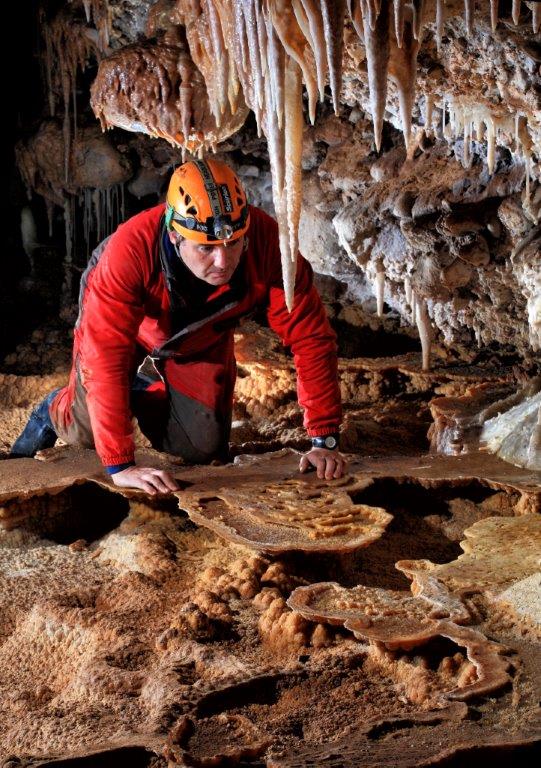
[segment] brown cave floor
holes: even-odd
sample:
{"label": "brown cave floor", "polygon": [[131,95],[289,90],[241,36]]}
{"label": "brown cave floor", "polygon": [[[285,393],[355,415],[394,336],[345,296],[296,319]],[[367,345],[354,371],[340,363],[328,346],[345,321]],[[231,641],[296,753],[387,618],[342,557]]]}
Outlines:
{"label": "brown cave floor", "polygon": [[[397,561],[452,563],[461,555],[464,532],[480,521],[540,515],[541,477],[483,454],[443,458],[427,454],[428,402],[436,394],[459,394],[472,383],[512,380],[512,370],[437,366],[431,373],[422,372],[416,351],[393,357],[342,360],[341,383],[345,406],[344,446],[349,453],[352,483],[322,485],[312,473],[299,478],[297,450],[306,445],[295,397],[292,364],[266,335],[249,328],[238,341],[240,370],[233,435],[235,464],[207,467],[185,467],[140,445],[146,460],[172,470],[183,488],[176,496],[151,498],[134,491],[120,492],[103,476],[93,452],[57,447],[36,460],[0,461],[0,766],[112,766],[235,765],[273,768],[321,766],[424,766],[535,765],[541,753],[541,701],[540,626],[534,603],[508,604],[494,588],[472,588],[454,596],[467,608],[470,626],[507,666],[506,681],[489,694],[454,697],[480,678],[464,646],[441,635],[410,650],[388,650],[380,643],[359,639],[341,626],[308,621],[285,604],[295,588],[328,581],[411,596],[411,581],[394,566]],[[343,551],[320,521],[307,518],[311,500],[324,499],[327,485],[344,498],[335,531],[347,530],[355,510],[382,508],[393,517],[373,542],[352,552]],[[0,374],[1,449],[5,453],[31,408],[64,374],[59,370],[46,376]],[[271,487],[271,506],[285,494],[271,523],[293,533],[304,526],[322,551],[264,552],[257,543],[259,513],[249,506]],[[221,495],[245,514],[246,525],[221,520],[212,529],[205,521],[212,507],[205,503]],[[197,507],[202,523],[189,519]]]}

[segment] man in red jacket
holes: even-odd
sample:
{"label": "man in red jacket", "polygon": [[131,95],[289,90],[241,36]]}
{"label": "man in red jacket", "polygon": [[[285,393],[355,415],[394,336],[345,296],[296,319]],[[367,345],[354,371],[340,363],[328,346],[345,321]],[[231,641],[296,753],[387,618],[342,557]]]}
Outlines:
{"label": "man in red jacket", "polygon": [[[12,448],[12,456],[33,456],[37,450],[53,445],[57,436],[71,444],[94,447],[116,486],[138,488],[153,494],[178,489],[174,479],[165,471],[135,465],[132,419],[136,415],[142,430],[157,448],[199,464],[227,456],[236,370],[233,331],[240,318],[264,305],[270,326],[293,351],[298,377],[298,399],[304,410],[304,423],[314,447],[300,459],[301,472],[313,464],[320,478],[339,478],[346,466],[338,450],[338,433],[341,416],[335,337],[313,283],[310,265],[299,256],[292,313],[285,306],[277,223],[261,210],[249,205],[237,175],[226,165],[215,160],[186,162],[172,174],[166,201],[129,219],[95,249],[81,282],[79,312],[74,334],[73,364],[68,386],[52,393],[35,409],[27,426]],[[145,376],[142,361],[152,359],[155,376]]]}

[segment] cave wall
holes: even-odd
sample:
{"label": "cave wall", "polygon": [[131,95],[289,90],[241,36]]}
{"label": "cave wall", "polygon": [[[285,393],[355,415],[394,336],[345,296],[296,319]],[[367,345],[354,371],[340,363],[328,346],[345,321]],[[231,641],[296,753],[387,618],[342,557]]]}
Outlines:
{"label": "cave wall", "polygon": [[[538,181],[541,140],[541,40],[534,28],[538,3],[519,3],[521,13],[513,22],[513,3],[500,0],[498,27],[491,29],[491,3],[477,1],[472,24],[464,13],[472,4],[449,0],[445,7],[445,23],[437,41],[437,2],[424,2],[424,26],[419,42],[415,94],[410,94],[412,127],[407,149],[403,138],[404,113],[398,76],[390,70],[379,151],[373,134],[374,88],[369,86],[367,54],[350,18],[345,19],[338,115],[334,114],[328,85],[313,126],[308,122],[306,98],[302,150],[302,207],[299,231],[300,248],[318,273],[337,282],[321,281],[326,298],[339,302],[343,318],[360,325],[377,324],[415,336],[415,325],[434,336],[446,353],[472,361],[480,354],[511,355],[534,365],[541,342],[541,298],[539,214],[541,191]],[[118,73],[123,63],[160,60],[153,43],[159,39],[172,46],[184,29],[178,9],[186,3],[96,0],[87,2],[44,2],[38,11],[36,48],[41,62],[42,89],[37,113],[18,135],[16,165],[32,196],[30,209],[42,230],[45,207],[57,261],[64,273],[60,303],[67,317],[76,293],[78,277],[92,247],[123,219],[161,198],[171,168],[182,159],[181,147],[158,136],[169,134],[162,128],[149,139],[147,126],[123,115],[116,122],[140,133],[117,128],[102,134],[88,101],[93,81],[93,111],[101,115],[99,71]],[[258,137],[252,115],[238,131],[234,116],[224,122],[217,149],[235,165],[255,202],[272,211],[272,183],[265,137]],[[163,92],[156,92],[153,111],[163,103],[164,122],[174,118]],[[185,59],[204,98],[206,78]],[[134,91],[145,78],[145,69],[132,72]],[[20,219],[22,200],[13,196],[9,206]],[[37,249],[35,263],[46,259],[47,248]],[[209,121],[210,97],[199,119]],[[39,231],[36,240],[48,243],[47,232]],[[133,45],[147,51],[135,59]]]}

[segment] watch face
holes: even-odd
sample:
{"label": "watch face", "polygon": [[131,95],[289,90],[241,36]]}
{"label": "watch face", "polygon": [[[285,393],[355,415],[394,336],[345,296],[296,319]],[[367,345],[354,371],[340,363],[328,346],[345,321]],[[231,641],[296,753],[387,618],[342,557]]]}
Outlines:
{"label": "watch face", "polygon": [[335,437],[331,436],[327,436],[325,439],[325,447],[329,449],[334,449],[337,445],[337,441]]}

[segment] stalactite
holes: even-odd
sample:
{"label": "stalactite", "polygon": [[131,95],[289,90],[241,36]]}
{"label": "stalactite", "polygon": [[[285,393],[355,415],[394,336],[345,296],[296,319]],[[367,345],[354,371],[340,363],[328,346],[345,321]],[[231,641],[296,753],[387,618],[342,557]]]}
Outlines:
{"label": "stalactite", "polygon": [[46,209],[48,226],[48,235],[51,239],[53,235],[53,231],[54,213],[55,205],[49,197],[46,197],[45,200]]}
{"label": "stalactite", "polygon": [[[58,13],[51,23],[47,22],[44,12],[39,15],[45,41],[48,79],[49,112],[54,115],[55,111],[53,79],[58,82],[62,93],[63,105],[64,167],[65,180],[68,181],[71,146],[76,134],[76,81],[78,71],[85,69],[89,60],[92,56],[99,60],[101,51],[92,37],[88,35],[88,29],[80,23],[74,21],[65,11]],[[71,126],[72,112],[74,116],[74,126]]]}
{"label": "stalactite", "polygon": [[90,22],[90,16],[92,17],[92,21],[98,33],[99,48],[102,53],[108,52],[112,24],[111,17],[111,10],[109,6],[108,0],[91,0],[88,4],[90,7],[87,12],[85,7],[87,22]]}
{"label": "stalactite", "polygon": [[335,114],[339,113],[339,99],[342,82],[342,66],[343,32],[345,13],[345,0],[320,0],[326,46],[329,77]]}
{"label": "stalactite", "polygon": [[420,40],[421,38],[423,20],[424,4],[424,0],[411,0],[413,33],[416,40]]}
{"label": "stalactite", "polygon": [[473,27],[475,4],[475,0],[464,0],[465,20],[466,27],[468,36],[471,36],[473,33]]}
{"label": "stalactite", "polygon": [[[437,0],[436,9],[436,41],[438,54],[441,50],[441,45],[443,34],[444,25],[445,19],[445,7],[444,0]],[[497,4],[498,0],[496,0]]]}
{"label": "stalactite", "polygon": [[[267,49],[268,45],[266,25],[261,3],[256,1],[255,4],[257,31],[258,29],[258,41],[261,69],[264,78],[267,76],[268,66],[268,53]],[[264,94],[262,94],[262,98],[264,99]]]}
{"label": "stalactite", "polygon": [[[471,155],[471,142],[475,133],[476,142],[487,141],[487,166],[490,174],[494,174],[497,142],[507,144],[514,131],[514,145],[513,154],[523,158],[531,173],[532,169],[532,162],[526,163],[526,157],[531,160],[534,149],[532,138],[529,131],[526,117],[519,114],[514,117],[510,114],[497,114],[484,104],[464,104],[450,99],[448,103],[449,120],[446,126],[443,120],[443,135],[449,141],[454,141],[462,135],[464,142],[464,163],[467,168]],[[442,108],[442,114],[445,115],[445,103]],[[526,177],[526,184],[530,183]]]}
{"label": "stalactite", "polygon": [[96,225],[97,240],[99,241],[103,240],[104,224],[102,197],[100,190],[97,188],[92,191],[92,203]]}
{"label": "stalactite", "polygon": [[441,134],[444,139],[446,136],[446,128],[447,130],[446,121],[446,99],[443,95],[441,105]]}
{"label": "stalactite", "polygon": [[422,348],[422,370],[430,370],[431,335],[432,336],[430,320],[428,314],[426,300],[420,297],[416,297],[416,321]]}
{"label": "stalactite", "polygon": [[285,186],[287,209],[287,218],[289,242],[289,259],[285,258],[282,262],[289,262],[289,266],[285,266],[284,278],[286,282],[286,300],[289,310],[293,305],[293,294],[298,246],[298,230],[302,201],[302,175],[301,166],[303,123],[302,102],[302,84],[300,67],[291,59],[286,66],[285,133]]}
{"label": "stalactite", "polygon": [[463,165],[465,168],[469,168],[471,164],[471,124],[469,120],[465,118],[464,122],[463,143]]}
{"label": "stalactite", "polygon": [[530,204],[531,190],[532,164],[533,142],[528,129],[526,116],[521,115],[516,115],[515,122],[515,154],[523,156],[525,171],[525,185],[524,206],[527,210]]}
{"label": "stalactite", "polygon": [[490,0],[491,22],[492,31],[495,31],[497,26],[499,15],[499,0]]}
{"label": "stalactite", "polygon": [[[191,57],[204,78],[211,110],[218,126],[228,105],[235,112],[241,90],[268,142],[273,180],[273,195],[280,231],[287,302],[291,307],[301,199],[302,81],[306,86],[309,120],[314,121],[318,95],[322,100],[328,77],[334,109],[338,111],[340,94],[344,19],[346,8],[365,47],[370,97],[376,148],[380,150],[389,76],[397,88],[402,126],[409,159],[413,156],[415,145],[411,138],[412,114],[415,98],[417,58],[422,36],[424,0],[174,0],[175,23],[184,26]],[[449,125],[445,125],[446,108],[442,103],[442,125],[444,136],[455,139],[462,132],[464,143],[463,163],[468,167],[472,158],[472,140],[483,141],[483,128],[486,124],[488,167],[493,173],[495,146],[502,122],[470,105],[449,105]],[[179,55],[181,133],[165,129],[154,119],[151,132],[195,153],[216,145],[216,136],[204,140],[194,121],[194,91],[190,85],[195,75],[187,55],[184,61]],[[440,48],[444,28],[445,0],[436,0],[436,40]],[[429,91],[425,95],[425,132],[432,133],[434,96]],[[466,27],[472,32],[475,0],[464,0]],[[412,294],[412,311],[419,318],[421,312],[419,300]],[[96,7],[108,6],[103,0],[92,0],[92,13],[96,22]],[[497,22],[497,1],[491,0],[492,25]],[[531,169],[531,163],[525,161],[526,170]]]}
{"label": "stalactite", "polygon": [[347,6],[348,12],[352,22],[354,28],[359,38],[363,38],[362,18],[361,5],[360,6],[361,0],[347,0]]}
{"label": "stalactite", "polygon": [[363,12],[364,39],[367,61],[367,68],[372,116],[374,128],[374,138],[377,151],[380,151],[384,115],[387,93],[387,76],[390,52],[389,19],[389,10],[390,0],[382,0],[381,9],[373,30],[370,26],[368,12]]}
{"label": "stalactite", "polygon": [[521,8],[521,0],[512,0],[512,18],[515,25],[519,24]]}
{"label": "stalactite", "polygon": [[[265,18],[267,32],[268,48],[268,69],[270,85],[269,97],[267,99],[267,110],[270,108],[275,112],[279,129],[283,129],[284,109],[284,103],[285,97],[284,93],[285,73],[285,52],[274,29],[270,17]],[[278,184],[280,189],[283,185],[283,177]]]}
{"label": "stalactite", "polygon": [[234,20],[234,14],[230,4],[230,0],[212,0],[212,3],[216,9],[219,19],[222,39],[227,55],[227,94],[231,113],[235,114],[238,107],[238,103],[240,90],[240,83],[235,60],[239,61],[238,54],[238,50],[236,44],[236,36]]}
{"label": "stalactite", "polygon": [[65,197],[64,204],[65,240],[64,279],[62,289],[62,303],[67,304],[71,302],[72,284],[73,277],[72,268],[75,228],[74,230],[75,210],[75,198],[71,195]]}
{"label": "stalactite", "polygon": [[91,18],[92,0],[83,0],[83,4],[87,23],[91,23]]}
{"label": "stalactite", "polygon": [[290,0],[295,17],[304,36],[313,51],[314,49],[314,44],[307,15],[303,5],[302,6],[301,0]]}
{"label": "stalactite", "polygon": [[532,28],[535,35],[539,32],[541,25],[541,3],[537,2],[530,2],[528,5],[531,11],[532,15]]}
{"label": "stalactite", "polygon": [[404,16],[405,8],[404,10],[405,0],[394,0],[394,11],[395,33],[396,38],[398,47],[401,47],[402,45],[404,30]]}
{"label": "stalactite", "polygon": [[366,7],[366,11],[362,13],[366,13],[369,25],[374,29],[376,21],[380,8],[381,0],[363,0],[363,2]]}
{"label": "stalactite", "polygon": [[43,32],[45,47],[45,68],[46,78],[47,98],[49,109],[49,113],[52,118],[55,114],[55,98],[53,90],[52,68],[53,66],[53,54],[50,28],[45,19],[45,14],[43,8],[40,8],[39,15],[39,22]]}
{"label": "stalactite", "polygon": [[415,39],[413,32],[413,18],[410,7],[406,5],[406,12],[410,11],[406,17],[402,47],[398,47],[396,41],[392,35],[390,36],[391,50],[389,61],[389,73],[396,84],[398,90],[400,111],[405,143],[409,154],[413,151],[411,144],[411,128],[412,112],[415,95],[417,56],[420,44],[418,39]]}
{"label": "stalactite", "polygon": [[34,269],[34,252],[38,246],[37,227],[32,208],[29,206],[24,206],[20,212],[20,229],[22,245],[24,251],[29,259],[32,272]]}
{"label": "stalactite", "polygon": [[317,82],[310,63],[307,59],[305,50],[308,44],[297,22],[290,4],[288,0],[274,0],[270,8],[272,22],[280,40],[287,54],[294,59],[301,68],[304,81],[307,91],[309,103],[309,116],[312,124],[315,120],[315,112],[317,96]]}
{"label": "stalactite", "polygon": [[62,90],[64,103],[63,129],[64,147],[64,163],[65,181],[67,182],[69,178],[69,165],[71,149],[71,142],[72,132],[70,122],[70,113],[69,104],[72,93],[71,84],[73,73],[68,71],[66,66],[61,73]]}
{"label": "stalactite", "polygon": [[531,172],[530,168],[531,160],[529,155],[526,155],[525,158],[525,206],[529,205],[530,201],[531,193]]}
{"label": "stalactite", "polygon": [[478,349],[480,349],[481,345],[481,341],[480,330],[479,325],[474,321],[472,325],[472,327],[476,343]]}
{"label": "stalactite", "polygon": [[381,261],[378,261],[374,280],[374,288],[376,297],[377,311],[377,317],[383,317],[384,301],[385,279],[385,272],[384,267]]}
{"label": "stalactite", "polygon": [[[105,188],[85,188],[77,198],[78,206],[74,208],[76,220],[82,219],[83,227],[83,237],[85,245],[87,259],[96,244],[100,242],[112,233],[125,219],[125,193],[123,183]],[[66,237],[71,236],[73,241],[74,229],[70,228],[71,234],[66,231]]]}
{"label": "stalactite", "polygon": [[494,121],[490,116],[487,121],[487,163],[488,169],[490,174],[493,174],[495,165],[495,145],[496,133],[495,128]]}
{"label": "stalactite", "polygon": [[[228,69],[223,59],[220,67],[220,56],[219,39],[216,42],[218,49],[215,45],[214,34],[219,38],[217,30],[213,35],[212,28],[213,19],[209,13],[202,12],[197,15],[192,14],[191,19],[186,26],[186,35],[193,61],[204,77],[207,90],[209,105],[217,127],[221,127],[222,117],[225,112],[227,100],[227,90],[226,81]],[[218,23],[215,17],[213,22]]]}
{"label": "stalactite", "polygon": [[254,85],[254,103],[252,107],[255,113],[258,126],[260,128],[262,120],[262,114],[264,94],[263,75],[259,46],[259,36],[257,26],[257,19],[255,7],[255,0],[242,0],[242,7],[244,16],[250,66],[250,70]]}
{"label": "stalactite", "polygon": [[[322,16],[320,4],[315,0],[300,0],[306,14],[311,37],[311,42],[315,60],[318,86],[320,100],[323,101],[325,95],[324,90],[327,71],[327,63],[325,41]],[[294,0],[294,4],[300,1]]]}
{"label": "stalactite", "polygon": [[237,52],[237,61],[243,73],[247,74],[249,70],[249,62],[248,45],[244,20],[243,8],[240,2],[232,2],[232,9],[234,21],[234,41]]}
{"label": "stalactite", "polygon": [[480,142],[484,141],[485,135],[485,124],[479,111],[480,110],[475,110],[472,119],[473,130],[475,131],[476,140]]}
{"label": "stalactite", "polygon": [[224,43],[220,19],[217,8],[212,0],[206,0],[205,6],[209,22],[209,27],[214,57],[217,63],[216,72],[216,84],[215,91],[217,96],[219,117],[217,123],[218,127],[221,123],[221,119],[226,110],[226,104],[229,99],[229,85],[228,83],[230,70],[227,50]]}
{"label": "stalactite", "polygon": [[188,143],[192,128],[193,111],[192,107],[193,89],[191,83],[191,77],[193,69],[193,64],[190,58],[187,54],[180,54],[177,63],[177,69],[180,77],[179,90],[179,104],[180,108],[182,136],[183,142]]}
{"label": "stalactite", "polygon": [[412,290],[411,279],[408,274],[404,279],[404,289],[406,301],[410,309],[412,305]]}
{"label": "stalactite", "polygon": [[429,135],[433,133],[432,125],[433,123],[434,96],[433,93],[425,94],[425,124],[424,129],[426,134]]}
{"label": "stalactite", "polygon": [[[278,117],[276,111],[272,109],[267,109],[265,114],[264,129],[268,145],[269,158],[272,172],[273,198],[279,224],[281,223],[278,214],[278,210],[279,206],[277,201],[281,201],[283,193],[285,180],[285,174],[284,170],[285,162],[284,132],[278,121]],[[265,82],[266,103],[270,104],[272,100],[272,82],[271,78],[267,78]],[[287,231],[287,220],[284,226],[284,231]]]}

